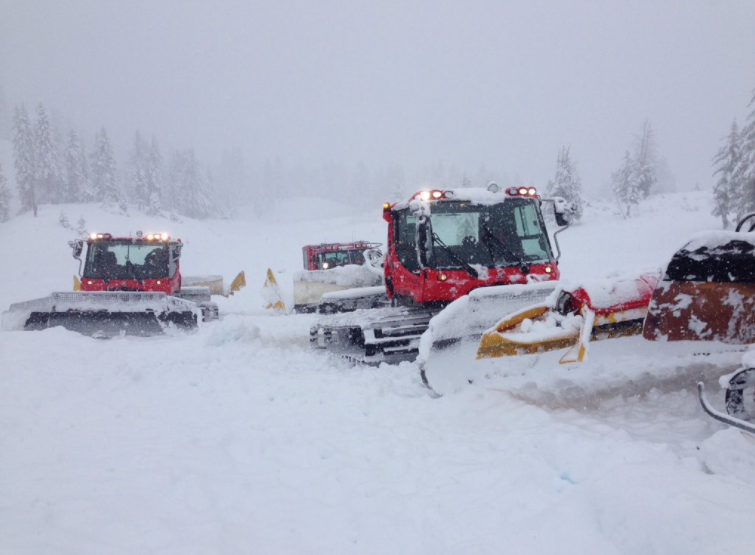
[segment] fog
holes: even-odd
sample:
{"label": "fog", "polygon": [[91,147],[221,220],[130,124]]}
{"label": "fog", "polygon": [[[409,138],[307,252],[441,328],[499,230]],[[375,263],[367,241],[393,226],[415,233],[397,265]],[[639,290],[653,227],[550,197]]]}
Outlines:
{"label": "fog", "polygon": [[606,185],[647,118],[655,130],[659,156],[665,158],[680,190],[712,186],[711,159],[734,117],[743,122],[755,83],[755,3],[751,0],[574,0],[567,2],[536,0],[443,2],[426,0],[366,2],[352,0],[238,1],[207,2],[178,0],[77,1],[0,0],[0,83],[7,105],[44,103],[53,113],[90,139],[101,125],[108,129],[122,157],[136,129],[174,148],[193,147],[208,164],[219,160],[225,150],[239,147],[248,163],[259,165],[274,157],[290,165],[314,166],[329,162],[404,167],[408,182],[420,168],[441,162],[472,173],[482,165],[505,173],[508,178],[542,186],[553,176],[558,149],[569,145],[587,191]]}

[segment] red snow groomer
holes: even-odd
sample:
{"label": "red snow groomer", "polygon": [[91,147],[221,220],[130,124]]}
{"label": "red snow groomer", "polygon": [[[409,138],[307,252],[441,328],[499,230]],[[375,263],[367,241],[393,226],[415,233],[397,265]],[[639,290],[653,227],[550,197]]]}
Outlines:
{"label": "red snow groomer", "polygon": [[[11,329],[37,330],[60,326],[88,335],[108,337],[124,333],[128,335],[153,335],[161,333],[168,324],[183,328],[196,327],[199,319],[209,320],[218,318],[217,304],[211,302],[209,287],[181,287],[180,258],[183,245],[180,239],[174,240],[166,233],[150,233],[143,235],[140,231],[136,237],[115,237],[109,233],[92,233],[86,241],[81,239],[69,242],[74,259],[79,260],[81,278],[76,291],[70,292],[56,292],[45,298],[14,304],[3,315],[3,328]],[[85,242],[87,246],[86,258],[81,258]]]}
{"label": "red snow groomer", "polygon": [[357,241],[349,243],[327,243],[312,245],[307,245],[302,248],[304,269],[308,271],[326,270],[349,265],[363,265],[365,262],[364,252],[370,249],[376,249],[380,247],[379,244],[366,241]]}
{"label": "red snow groomer", "polygon": [[498,311],[510,311],[540,300],[553,291],[559,271],[540,206],[546,202],[553,204],[558,226],[567,226],[566,216],[570,207],[563,199],[541,199],[534,187],[501,188],[491,183],[487,189],[477,188],[420,191],[405,202],[383,205],[383,217],[388,225],[388,246],[384,261],[385,289],[394,306],[323,318],[311,331],[310,340],[314,346],[331,350],[352,359],[373,364],[411,359],[417,356],[420,338],[434,316],[441,318],[443,309],[450,303],[468,303],[463,317],[448,323],[446,343],[453,343],[480,334],[497,320],[489,307],[496,306]]}
{"label": "red snow groomer", "polygon": [[481,287],[533,283],[559,280],[559,271],[550,244],[540,209],[541,200],[534,187],[491,191],[475,189],[420,191],[406,203],[391,205],[386,203],[383,208],[383,218],[388,224],[388,251],[385,261],[385,279],[388,295],[400,305],[443,306]]}

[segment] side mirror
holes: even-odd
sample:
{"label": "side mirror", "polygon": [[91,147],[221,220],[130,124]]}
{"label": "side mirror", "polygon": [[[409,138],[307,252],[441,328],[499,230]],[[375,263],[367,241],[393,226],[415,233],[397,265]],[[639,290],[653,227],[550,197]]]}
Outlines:
{"label": "side mirror", "polygon": [[180,258],[181,254],[182,244],[175,244],[171,252],[171,257],[173,261],[177,261]]}
{"label": "side mirror", "polygon": [[73,240],[68,242],[69,247],[71,247],[72,251],[72,255],[75,259],[79,260],[83,250],[83,240],[79,239]]}
{"label": "side mirror", "polygon": [[559,227],[566,227],[571,224],[572,216],[576,211],[576,207],[575,203],[566,201],[563,197],[555,197],[552,199],[554,207],[554,213],[556,222]]}

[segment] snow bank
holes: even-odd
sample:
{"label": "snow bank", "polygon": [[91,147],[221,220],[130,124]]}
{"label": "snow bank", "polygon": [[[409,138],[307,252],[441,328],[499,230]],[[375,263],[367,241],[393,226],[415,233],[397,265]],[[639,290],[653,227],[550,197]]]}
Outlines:
{"label": "snow bank", "polygon": [[365,265],[345,265],[326,270],[298,271],[293,274],[293,279],[295,283],[297,281],[311,283],[324,283],[342,286],[357,287],[375,286],[380,284],[382,280],[380,275],[371,270]]}
{"label": "snow bank", "polygon": [[[748,553],[755,542],[751,441],[703,415],[693,390],[678,385],[693,376],[674,376],[676,358],[649,351],[641,341],[592,346],[591,358],[605,360],[601,374],[592,376],[560,367],[536,380],[522,375],[516,393],[469,387],[456,395],[432,400],[421,383],[415,363],[364,369],[310,350],[308,333],[317,315],[272,318],[260,308],[259,290],[268,267],[290,273],[301,267],[301,245],[345,237],[384,238],[385,224],[377,212],[333,218],[259,220],[249,213],[239,220],[171,223],[161,218],[159,228],[187,241],[181,268],[188,274],[222,274],[227,280],[246,269],[249,286],[232,297],[217,299],[223,319],[190,332],[156,337],[97,340],[60,329],[0,333],[0,544],[4,553],[120,555],[126,553],[371,553],[457,554],[462,553],[699,554]],[[560,266],[565,279],[582,282],[610,271],[630,272],[662,266],[691,233],[718,226],[700,194],[648,200],[635,220],[617,220],[608,213],[586,210],[584,221],[560,236],[564,253]],[[38,219],[26,214],[0,226],[0,306],[69,289],[77,266],[65,242],[73,235],[56,222],[61,207],[42,206]],[[66,206],[70,222],[83,213],[93,229],[117,232],[155,229],[153,220],[135,212],[128,217],[96,206]],[[736,369],[740,354],[700,357],[701,363],[725,372]]]}

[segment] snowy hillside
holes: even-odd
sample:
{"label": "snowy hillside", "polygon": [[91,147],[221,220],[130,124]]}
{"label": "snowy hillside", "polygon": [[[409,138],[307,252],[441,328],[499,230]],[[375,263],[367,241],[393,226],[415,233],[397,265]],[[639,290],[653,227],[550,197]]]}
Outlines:
{"label": "snowy hillside", "polygon": [[[359,368],[309,349],[308,333],[316,315],[276,316],[264,311],[259,293],[268,266],[288,276],[300,268],[302,244],[360,239],[385,243],[385,227],[379,208],[355,215],[342,206],[313,199],[298,199],[278,206],[259,220],[251,207],[239,208],[240,219],[172,222],[135,213],[126,216],[93,205],[42,206],[36,219],[27,214],[0,225],[0,308],[70,287],[78,266],[65,242],[76,234],[58,224],[61,209],[74,229],[82,215],[89,230],[125,234],[142,231],[166,231],[186,242],[181,261],[184,274],[222,274],[227,280],[245,269],[248,287],[239,294],[219,301],[222,318],[192,333],[146,338],[91,339],[59,328],[40,332],[0,332],[0,554],[20,554],[413,553],[442,554],[538,553],[629,554],[750,553],[755,541],[755,441],[704,416],[693,390],[667,387],[639,391],[617,377],[611,395],[592,397],[589,403],[534,403],[505,393],[472,387],[454,395],[434,399],[422,385],[416,364]],[[560,235],[562,278],[575,281],[661,267],[691,233],[720,226],[710,212],[709,191],[655,197],[641,206],[639,218],[623,220],[606,203],[587,206],[583,221]],[[649,363],[640,349],[621,359],[637,370]],[[613,356],[606,341],[594,355]]]}

